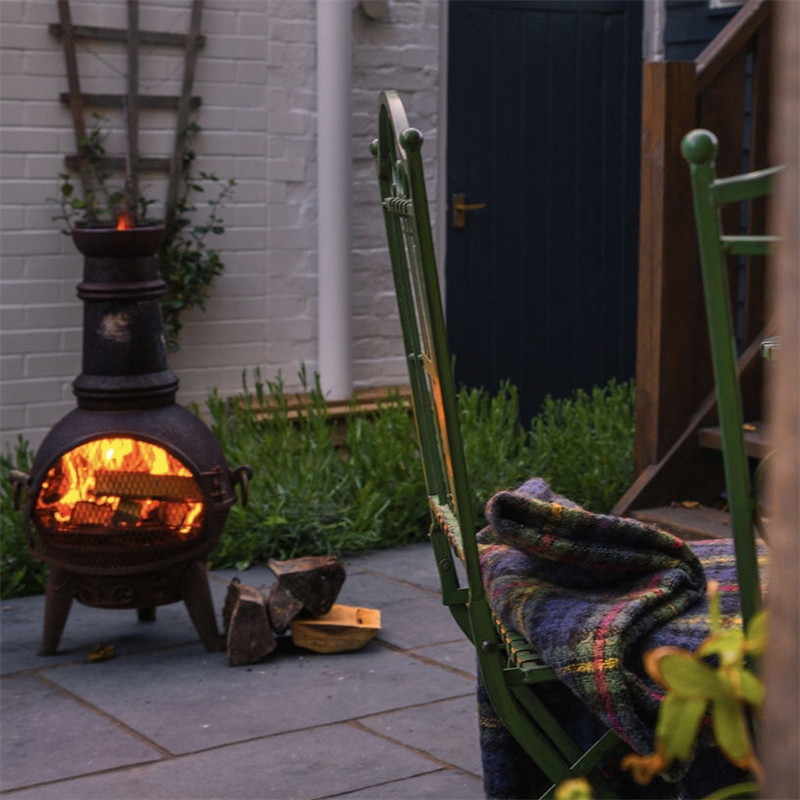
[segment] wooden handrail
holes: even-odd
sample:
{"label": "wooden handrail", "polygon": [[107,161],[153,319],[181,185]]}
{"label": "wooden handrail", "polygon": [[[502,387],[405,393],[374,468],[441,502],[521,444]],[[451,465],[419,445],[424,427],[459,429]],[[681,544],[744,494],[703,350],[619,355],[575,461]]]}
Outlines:
{"label": "wooden handrail", "polygon": [[713,39],[695,60],[698,92],[702,92],[722,70],[725,66],[757,33],[771,12],[770,6],[771,0],[749,0],[717,36]]}

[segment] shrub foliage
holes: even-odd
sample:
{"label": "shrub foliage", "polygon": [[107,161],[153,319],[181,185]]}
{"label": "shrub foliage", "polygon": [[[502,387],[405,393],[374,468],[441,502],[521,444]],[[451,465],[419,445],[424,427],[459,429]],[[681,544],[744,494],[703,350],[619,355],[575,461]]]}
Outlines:
{"label": "shrub foliage", "polygon": [[[244,569],[272,557],[279,559],[389,547],[425,539],[430,521],[412,416],[400,396],[389,396],[373,415],[352,414],[343,427],[332,423],[318,379],[309,382],[302,371],[303,389],[312,399],[295,414],[281,378],[265,382],[256,370],[250,383],[245,376],[242,395],[232,403],[213,391],[207,399],[206,415],[231,465],[247,464],[254,469],[247,505],[234,504],[219,545],[211,555],[211,567]],[[482,524],[484,503],[497,490],[514,487],[535,474],[548,480],[553,489],[598,512],[607,512],[632,481],[633,383],[612,383],[559,401],[549,398],[527,428],[519,422],[517,390],[507,383],[493,393],[482,389],[460,389],[458,403],[477,519]],[[13,510],[8,472],[13,469],[28,470],[32,453],[22,440],[0,460],[0,524],[0,592],[3,598],[42,592],[45,566],[27,554],[20,513]]]}

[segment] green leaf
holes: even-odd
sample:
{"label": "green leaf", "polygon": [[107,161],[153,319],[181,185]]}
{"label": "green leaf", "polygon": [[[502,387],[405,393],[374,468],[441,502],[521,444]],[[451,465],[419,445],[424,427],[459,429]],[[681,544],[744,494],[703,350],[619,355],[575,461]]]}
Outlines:
{"label": "green leaf", "polygon": [[663,681],[671,692],[682,697],[708,700],[716,697],[722,689],[718,674],[714,669],[698,660],[689,652],[676,650],[661,657],[658,661],[658,667]]}
{"label": "green leaf", "polygon": [[742,667],[732,669],[732,673],[731,682],[737,697],[741,700],[754,706],[760,706],[763,702],[765,694],[765,689],[764,685],[760,679],[750,671]]}
{"label": "green leaf", "polygon": [[718,655],[723,665],[735,664],[742,659],[745,640],[743,632],[737,628],[712,635],[698,648],[697,655],[704,657]]}
{"label": "green leaf", "polygon": [[717,581],[710,581],[708,588],[708,602],[710,629],[713,633],[719,631],[721,624],[721,612],[719,592],[719,585]]}
{"label": "green leaf", "polygon": [[733,697],[722,693],[712,704],[712,714],[714,733],[721,750],[734,764],[741,765],[749,760],[751,753],[751,746],[742,705]]}
{"label": "green leaf", "polygon": [[656,735],[662,745],[667,756],[681,760],[688,760],[691,756],[697,737],[700,724],[707,705],[707,700],[682,697],[672,694],[668,694],[663,701],[660,708],[656,730]]}

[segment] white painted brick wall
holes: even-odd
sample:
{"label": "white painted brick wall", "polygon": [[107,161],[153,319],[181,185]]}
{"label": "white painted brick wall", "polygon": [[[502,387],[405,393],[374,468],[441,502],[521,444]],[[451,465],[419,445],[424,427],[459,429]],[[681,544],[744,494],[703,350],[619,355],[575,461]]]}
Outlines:
{"label": "white painted brick wall", "polygon": [[[180,402],[203,402],[212,386],[225,395],[239,391],[243,375],[258,367],[265,379],[281,374],[289,390],[298,388],[297,375],[303,363],[311,373],[317,366],[316,3],[332,0],[205,0],[202,28],[208,40],[197,63],[194,92],[204,100],[195,118],[202,130],[193,142],[198,168],[237,180],[234,198],[222,213],[227,231],[213,242],[224,258],[225,271],[215,283],[206,311],[186,314],[180,352],[170,356],[170,366],[181,379]],[[83,271],[80,257],[54,220],[63,155],[75,149],[70,114],[58,101],[67,84],[61,43],[48,33],[48,25],[58,21],[53,0],[1,0],[0,5],[0,44],[2,48],[0,109],[0,428],[5,443],[21,434],[36,446],[50,427],[76,404],[70,385],[81,369],[82,309],[74,291]],[[390,0],[387,21],[369,20],[353,0],[352,152],[353,164],[353,372],[355,387],[404,382],[405,368],[369,145],[374,135],[378,91],[389,87],[400,90],[414,124],[426,133],[426,170],[433,195],[439,96],[439,46],[440,0]],[[126,67],[124,46],[95,42],[79,45],[79,65],[84,92],[124,92]],[[179,52],[141,45],[140,92],[177,94],[183,65]],[[182,33],[188,29],[189,0],[141,0],[140,27]],[[126,27],[125,0],[71,0],[73,23]],[[142,112],[141,152],[164,155],[171,146],[173,116],[168,112]],[[163,179],[147,176],[141,186],[147,196],[163,198]],[[122,135],[114,131],[108,141],[108,152],[122,152]],[[110,126],[121,125],[121,116],[106,111]]]}

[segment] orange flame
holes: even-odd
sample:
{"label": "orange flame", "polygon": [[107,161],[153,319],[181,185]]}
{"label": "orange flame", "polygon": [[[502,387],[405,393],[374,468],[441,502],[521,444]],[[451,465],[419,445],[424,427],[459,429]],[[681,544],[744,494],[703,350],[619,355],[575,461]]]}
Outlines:
{"label": "orange flame", "polygon": [[147,442],[128,438],[108,438],[90,441],[68,452],[51,468],[42,484],[37,503],[37,512],[41,521],[56,526],[110,525],[114,527],[156,527],[170,529],[183,539],[199,534],[204,508],[202,493],[190,470],[163,448]]}
{"label": "orange flame", "polygon": [[129,211],[124,210],[118,214],[116,229],[119,230],[127,230],[135,227],[135,221]]}

